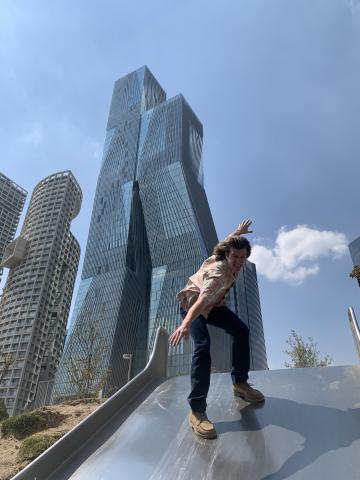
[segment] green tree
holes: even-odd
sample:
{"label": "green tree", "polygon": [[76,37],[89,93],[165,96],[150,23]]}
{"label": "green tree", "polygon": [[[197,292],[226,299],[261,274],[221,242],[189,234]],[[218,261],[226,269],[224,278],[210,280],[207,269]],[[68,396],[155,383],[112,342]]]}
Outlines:
{"label": "green tree", "polygon": [[360,266],[355,266],[351,273],[350,272],[350,277],[352,278],[356,278],[359,282],[360,280]]}
{"label": "green tree", "polygon": [[0,398],[0,422],[8,418],[8,416],[9,416],[5,405],[4,400],[3,398]]}
{"label": "green tree", "polygon": [[[9,371],[9,370],[14,363],[15,362],[15,358],[13,355],[9,354],[5,354],[1,352],[0,355],[0,387],[1,387]],[[5,402],[3,398],[0,398],[0,421],[4,420],[4,419],[8,418],[8,414],[6,409]],[[1,388],[0,393],[4,392]]]}
{"label": "green tree", "polygon": [[308,343],[305,342],[301,335],[297,334],[294,330],[291,330],[291,334],[286,342],[291,349],[283,351],[291,358],[291,363],[285,362],[285,367],[290,368],[296,368],[319,367],[329,366],[332,362],[332,358],[328,355],[321,359],[319,358],[320,353],[312,337],[308,337]]}
{"label": "green tree", "polygon": [[11,354],[8,354],[0,353],[0,385],[1,385],[9,370],[15,361],[15,357]]}
{"label": "green tree", "polygon": [[107,383],[111,373],[110,369],[104,368],[104,361],[109,352],[109,347],[99,322],[95,321],[91,322],[84,322],[77,326],[76,344],[75,342],[70,346],[65,365],[69,379],[73,386],[74,390],[74,397],[80,399],[93,397],[97,396]]}

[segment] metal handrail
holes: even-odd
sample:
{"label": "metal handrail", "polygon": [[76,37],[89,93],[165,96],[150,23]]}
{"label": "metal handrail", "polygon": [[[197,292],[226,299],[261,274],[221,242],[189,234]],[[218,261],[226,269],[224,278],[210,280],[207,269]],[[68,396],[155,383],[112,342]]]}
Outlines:
{"label": "metal handrail", "polygon": [[355,344],[359,358],[360,358],[360,330],[353,307],[349,307],[348,310],[348,316],[350,324],[350,326],[353,336]]}

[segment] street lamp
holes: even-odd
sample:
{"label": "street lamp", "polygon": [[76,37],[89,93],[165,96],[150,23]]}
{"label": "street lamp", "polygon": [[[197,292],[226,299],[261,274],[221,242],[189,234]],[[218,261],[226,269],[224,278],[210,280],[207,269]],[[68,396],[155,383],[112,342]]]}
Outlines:
{"label": "street lamp", "polygon": [[127,378],[127,382],[129,382],[131,378],[132,371],[133,355],[132,353],[126,353],[124,354],[123,355],[123,359],[124,359],[129,361],[128,373]]}

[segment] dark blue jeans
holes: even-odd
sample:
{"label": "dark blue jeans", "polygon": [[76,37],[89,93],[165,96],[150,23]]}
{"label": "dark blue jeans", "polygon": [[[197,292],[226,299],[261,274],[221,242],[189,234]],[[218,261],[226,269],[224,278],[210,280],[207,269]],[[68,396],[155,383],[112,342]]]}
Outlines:
{"label": "dark blue jeans", "polygon": [[[246,324],[230,310],[226,307],[217,307],[212,309],[207,319],[201,315],[193,321],[190,326],[190,335],[194,343],[194,350],[192,359],[191,374],[191,392],[188,397],[188,401],[192,410],[198,412],[205,412],[207,405],[206,400],[210,384],[211,363],[210,350],[210,339],[207,324],[213,325],[226,331],[232,338],[232,364],[231,375],[233,383],[247,381],[250,364],[249,335],[249,330]],[[186,315],[185,311],[181,310],[182,317]]]}

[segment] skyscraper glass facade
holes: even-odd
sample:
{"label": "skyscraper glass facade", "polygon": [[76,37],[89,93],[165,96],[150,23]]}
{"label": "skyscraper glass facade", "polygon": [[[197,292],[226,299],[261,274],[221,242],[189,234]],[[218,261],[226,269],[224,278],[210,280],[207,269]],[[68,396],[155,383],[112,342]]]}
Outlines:
{"label": "skyscraper glass facade", "polygon": [[250,370],[264,370],[268,368],[262,318],[258,284],[257,280],[256,267],[254,263],[247,261],[245,265],[240,272],[235,285],[235,295],[236,305],[235,310],[243,321],[248,325],[250,333]]}
{"label": "skyscraper glass facade", "polygon": [[[353,264],[354,267],[359,267],[360,265],[360,237],[358,237],[349,244],[348,246]],[[360,287],[360,280],[358,280],[358,283]]]}
{"label": "skyscraper glass facade", "polygon": [[354,267],[359,266],[360,266],[360,237],[358,237],[349,244],[348,246],[352,260]]}
{"label": "skyscraper glass facade", "polygon": [[[22,210],[26,199],[27,193],[24,189],[19,186],[10,179],[1,173],[0,174],[0,263],[1,263],[6,246],[13,240]],[[0,268],[0,281],[2,274],[2,268]]]}
{"label": "skyscraper glass facade", "polygon": [[[74,391],[67,366],[67,359],[82,352],[80,333],[89,322],[100,325],[105,345],[101,362],[103,370],[111,371],[105,390],[119,387],[127,381],[128,363],[123,354],[132,354],[135,359],[135,373],[143,368],[153,345],[157,328],[161,324],[171,332],[180,321],[179,309],[175,294],[184,287],[187,280],[210,254],[218,240],[204,189],[201,157],[203,132],[202,125],[182,95],[178,95],[168,100],[164,91],[146,66],[118,80],[115,84],[110,109],[102,163],[98,181],[81,281],[63,357],[55,381],[54,396],[61,397],[71,396]],[[169,352],[169,375],[189,374],[192,349],[191,342],[184,342]],[[224,333],[211,328],[211,336],[222,344]],[[222,352],[217,353],[214,367],[221,356]]]}

